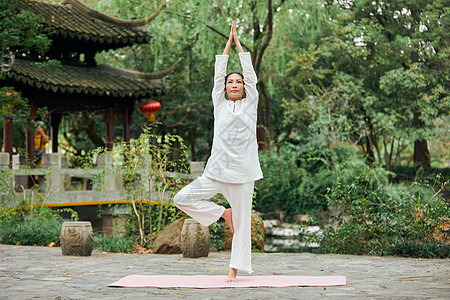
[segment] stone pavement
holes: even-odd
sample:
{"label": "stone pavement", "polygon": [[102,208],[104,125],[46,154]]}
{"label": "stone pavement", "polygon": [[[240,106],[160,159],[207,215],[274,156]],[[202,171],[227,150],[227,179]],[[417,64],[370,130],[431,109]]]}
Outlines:
{"label": "stone pavement", "polygon": [[398,257],[357,256],[343,255],[319,255],[307,253],[294,254],[290,253],[253,253],[254,275],[342,275],[347,276],[347,285],[338,287],[315,287],[224,289],[168,289],[146,288],[108,288],[107,285],[125,276],[133,274],[174,274],[185,275],[208,274],[226,274],[230,253],[210,253],[209,257],[201,259],[186,259],[179,255],[134,254],[102,253],[94,250],[91,257],[62,256],[60,248],[5,245],[0,245],[0,299],[167,299],[348,299],[450,299],[450,259],[414,259]]}

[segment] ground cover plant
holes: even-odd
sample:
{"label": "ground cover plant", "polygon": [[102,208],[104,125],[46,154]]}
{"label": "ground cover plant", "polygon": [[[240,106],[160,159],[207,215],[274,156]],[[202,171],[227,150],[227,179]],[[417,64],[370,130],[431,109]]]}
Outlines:
{"label": "ground cover plant", "polygon": [[[67,209],[55,210],[45,207],[33,208],[30,206],[13,209],[5,210],[0,213],[0,243],[8,244],[27,245],[35,245],[44,246],[53,245],[60,246],[60,234],[63,222],[68,221],[76,221],[78,218],[75,211]],[[65,219],[59,215],[62,213],[67,213],[68,211],[71,215],[70,219]]]}
{"label": "ground cover plant", "polygon": [[128,237],[119,237],[108,235],[94,234],[94,238],[93,243],[94,247],[100,251],[110,252],[114,252],[131,253],[136,247],[136,243],[132,238]]}
{"label": "ground cover plant", "polygon": [[78,214],[73,210],[69,208],[52,209],[44,205],[51,192],[50,190],[47,194],[39,192],[40,188],[37,184],[27,192],[22,186],[22,193],[15,195],[13,180],[13,176],[9,171],[0,170],[0,208],[0,243],[24,245],[38,245],[42,246],[55,245],[60,245],[60,234],[63,222],[68,221],[78,221]]}
{"label": "ground cover plant", "polygon": [[439,175],[434,181],[424,184],[413,183],[409,190],[401,192],[394,196],[385,186],[376,184],[376,175],[371,168],[366,168],[361,173],[350,185],[337,184],[330,188],[326,196],[330,206],[338,208],[339,212],[335,218],[336,223],[327,225],[320,239],[322,251],[333,253],[385,255],[394,254],[423,257],[450,257],[449,231],[445,228],[449,224],[450,206],[439,194],[450,182],[441,182]]}

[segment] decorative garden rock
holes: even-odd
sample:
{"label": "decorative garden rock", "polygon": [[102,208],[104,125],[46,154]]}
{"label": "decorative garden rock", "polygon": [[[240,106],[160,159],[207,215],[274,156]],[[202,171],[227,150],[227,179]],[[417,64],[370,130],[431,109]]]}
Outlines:
{"label": "decorative garden rock", "polygon": [[158,254],[181,254],[181,250],[180,243],[181,233],[185,219],[186,218],[182,218],[175,221],[167,226],[161,231],[159,233],[152,245],[153,253]]}
{"label": "decorative garden rock", "polygon": [[93,246],[93,233],[92,226],[90,222],[64,222],[62,226],[60,237],[61,247],[62,253],[63,255],[86,256],[90,256],[92,252]]}
{"label": "decorative garden rock", "polygon": [[256,249],[261,252],[264,252],[265,245],[264,241],[265,235],[264,226],[264,222],[262,218],[256,215],[252,215],[251,222],[251,233],[252,245],[252,249]]}
{"label": "decorative garden rock", "polygon": [[210,235],[209,228],[202,225],[196,221],[192,219],[187,219],[184,223],[181,235],[181,251],[184,257],[194,258],[201,257],[207,257],[209,253],[210,247]]}
{"label": "decorative garden rock", "polygon": [[[251,233],[252,249],[256,249],[261,252],[264,252],[264,223],[262,218],[256,215],[251,215]],[[232,242],[233,235],[229,226],[225,223],[224,233],[223,238],[223,248],[225,252],[231,250]]]}

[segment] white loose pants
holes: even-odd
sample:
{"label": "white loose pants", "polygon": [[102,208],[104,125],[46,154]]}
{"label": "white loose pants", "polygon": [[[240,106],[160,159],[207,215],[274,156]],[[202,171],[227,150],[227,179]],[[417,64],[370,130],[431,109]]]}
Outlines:
{"label": "white loose pants", "polygon": [[251,261],[251,217],[252,199],[254,188],[254,182],[239,184],[221,182],[202,176],[197,179],[185,187],[174,197],[173,201],[176,206],[204,226],[209,226],[220,218],[224,212],[225,208],[207,200],[218,193],[222,194],[230,204],[232,209],[232,219],[235,232],[232,242],[230,268],[234,268],[243,271],[252,272]]}

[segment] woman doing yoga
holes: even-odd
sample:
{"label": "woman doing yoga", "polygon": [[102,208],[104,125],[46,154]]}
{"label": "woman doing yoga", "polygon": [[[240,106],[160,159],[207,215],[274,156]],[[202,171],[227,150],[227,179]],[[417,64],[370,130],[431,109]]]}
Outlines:
{"label": "woman doing yoga", "polygon": [[[258,148],[256,136],[256,130],[258,95],[256,87],[257,79],[251,60],[250,53],[244,52],[237,36],[235,20],[233,21],[228,41],[222,55],[216,55],[214,85],[212,96],[214,111],[214,134],[211,154],[202,176],[183,188],[174,198],[174,204],[183,211],[203,225],[208,226],[222,217],[232,230],[233,234],[229,274],[225,282],[235,282],[238,270],[252,273],[251,260],[251,219],[252,199],[254,188],[254,181],[263,177],[258,158]],[[243,73],[232,72],[226,75],[228,56],[231,46],[234,42],[238,51]],[[228,209],[206,200],[220,192],[227,200],[232,208]],[[242,98],[245,91],[247,98]],[[228,95],[228,101],[224,95]]]}

